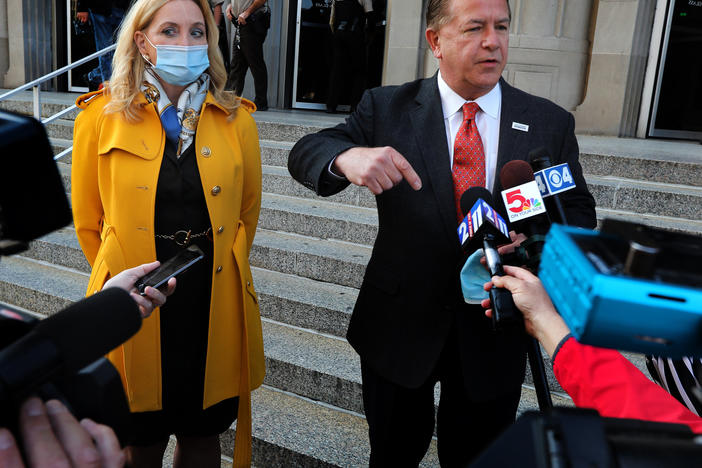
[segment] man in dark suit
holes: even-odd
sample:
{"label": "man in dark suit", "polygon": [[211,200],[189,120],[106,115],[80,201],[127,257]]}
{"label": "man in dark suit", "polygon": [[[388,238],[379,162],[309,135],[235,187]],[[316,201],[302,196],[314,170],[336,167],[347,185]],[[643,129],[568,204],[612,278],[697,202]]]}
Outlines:
{"label": "man in dark suit", "polygon": [[[514,420],[525,370],[525,340],[521,330],[494,331],[478,306],[469,306],[463,301],[458,275],[462,256],[457,234],[457,200],[452,173],[457,171],[458,142],[463,126],[476,125],[481,141],[483,184],[499,199],[502,188],[497,175],[508,160],[526,159],[530,150],[544,146],[556,163],[568,162],[577,187],[561,196],[569,223],[591,228],[596,226],[594,200],[587,189],[578,160],[573,117],[555,104],[515,89],[500,78],[506,62],[511,15],[507,0],[428,0],[426,36],[441,69],[436,76],[398,86],[376,88],[365,93],[355,112],[342,125],[302,138],[289,153],[289,170],[294,178],[323,197],[337,193],[351,183],[368,187],[376,196],[380,227],[346,337],[361,357],[364,405],[369,427],[372,466],[417,466],[429,446],[434,426],[434,384],[441,383],[437,430],[439,456],[442,466],[463,466]],[[480,107],[472,122],[461,112],[466,102],[474,102]]]}

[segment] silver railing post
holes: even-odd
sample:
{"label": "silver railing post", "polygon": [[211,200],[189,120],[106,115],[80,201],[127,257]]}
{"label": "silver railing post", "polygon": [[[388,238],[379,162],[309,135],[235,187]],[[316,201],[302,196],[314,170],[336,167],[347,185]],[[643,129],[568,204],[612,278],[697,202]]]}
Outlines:
{"label": "silver railing post", "polygon": [[41,120],[41,108],[40,89],[40,85],[33,86],[33,115],[37,120]]}

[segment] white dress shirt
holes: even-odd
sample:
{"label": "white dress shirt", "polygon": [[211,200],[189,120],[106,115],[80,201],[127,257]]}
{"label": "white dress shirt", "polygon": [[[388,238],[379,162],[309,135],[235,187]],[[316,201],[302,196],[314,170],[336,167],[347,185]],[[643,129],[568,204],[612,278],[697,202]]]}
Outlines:
{"label": "white dress shirt", "polygon": [[[483,145],[485,155],[486,183],[486,188],[491,191],[495,180],[499,140],[499,133],[501,106],[501,89],[499,81],[492,90],[474,101],[481,107],[476,115],[475,120]],[[450,88],[438,72],[438,85],[441,101],[449,153],[451,168],[453,167],[453,157],[455,138],[463,120],[462,107],[464,103],[473,101],[467,101]]]}

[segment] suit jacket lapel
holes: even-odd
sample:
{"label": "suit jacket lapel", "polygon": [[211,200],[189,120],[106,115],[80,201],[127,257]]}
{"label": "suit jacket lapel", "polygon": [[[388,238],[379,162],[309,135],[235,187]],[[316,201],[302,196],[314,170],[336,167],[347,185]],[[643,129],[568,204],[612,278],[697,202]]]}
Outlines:
{"label": "suit jacket lapel", "polygon": [[496,172],[492,192],[494,197],[500,197],[499,193],[502,189],[499,179],[499,175],[502,168],[508,161],[516,159],[521,159],[525,160],[527,152],[516,150],[525,146],[528,136],[528,132],[512,128],[514,122],[530,125],[528,121],[524,121],[523,115],[527,108],[525,102],[521,100],[513,88],[502,79],[500,79],[501,90],[502,94],[500,128]]}
{"label": "suit jacket lapel", "polygon": [[[459,247],[458,242],[453,183],[451,172],[441,100],[436,75],[434,77],[423,81],[416,97],[416,106],[409,114],[413,127],[415,140],[420,152],[436,203],[444,225],[447,236]],[[422,182],[427,188],[427,180]]]}

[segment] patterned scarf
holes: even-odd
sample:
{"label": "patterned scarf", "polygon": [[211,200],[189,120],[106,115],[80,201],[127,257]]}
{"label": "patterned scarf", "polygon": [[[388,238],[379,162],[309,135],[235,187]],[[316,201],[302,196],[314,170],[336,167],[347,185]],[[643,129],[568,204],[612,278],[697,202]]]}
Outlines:
{"label": "patterned scarf", "polygon": [[141,89],[149,103],[156,103],[160,118],[168,139],[177,145],[177,158],[191,145],[196,131],[202,106],[206,97],[210,81],[209,75],[204,73],[194,82],[185,88],[178,99],[177,107],[173,106],[152,70],[146,69]]}

